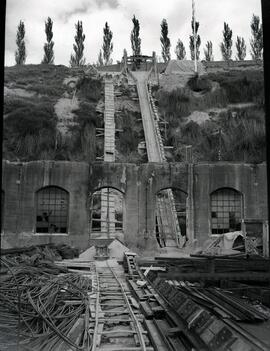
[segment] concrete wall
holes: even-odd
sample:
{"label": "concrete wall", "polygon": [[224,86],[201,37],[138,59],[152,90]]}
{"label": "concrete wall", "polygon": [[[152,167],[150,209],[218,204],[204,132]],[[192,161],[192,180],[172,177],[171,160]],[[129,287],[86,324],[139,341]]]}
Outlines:
{"label": "concrete wall", "polygon": [[[197,164],[193,166],[193,175],[187,176],[191,169],[187,164],[181,163],[162,164],[150,163],[141,165],[117,163],[95,163],[40,161],[25,163],[19,163],[3,162],[3,172],[2,189],[5,193],[3,226],[2,246],[9,247],[52,242],[64,242],[80,248],[87,248],[90,236],[89,225],[89,219],[90,197],[93,192],[103,187],[113,187],[123,193],[125,206],[124,217],[124,241],[129,247],[150,248],[156,248],[155,231],[155,209],[156,195],[160,190],[171,187],[185,191],[193,202],[194,212],[189,214],[189,220],[194,222],[189,226],[194,233],[190,233],[190,238],[194,237],[200,246],[210,236],[210,194],[219,188],[230,187],[243,193],[244,213],[245,218],[263,220],[267,219],[267,205],[266,164],[257,165],[225,163]],[[69,192],[69,217],[68,234],[35,234],[35,192],[47,185],[58,186]]]}
{"label": "concrete wall", "polygon": [[211,221],[210,198],[210,194],[214,191],[220,188],[227,187],[234,189],[242,193],[243,203],[243,215],[245,219],[251,219],[266,220],[268,216],[267,203],[267,185],[266,164],[257,165],[245,164],[233,164],[224,162],[213,164],[199,164],[194,167],[194,195],[195,237],[201,245],[210,234],[211,230],[210,225]]}
{"label": "concrete wall", "polygon": [[[87,207],[87,195],[89,192],[89,165],[85,163],[68,162],[38,161],[37,162],[19,163],[10,163],[4,162],[2,170],[2,189],[5,193],[4,216],[2,223],[2,230],[4,233],[2,239],[3,245],[10,246],[18,246],[47,243],[51,241],[56,242],[65,242],[71,245],[79,246],[86,246],[85,240],[88,236],[89,229],[87,225],[89,221]],[[35,194],[39,189],[49,185],[59,186],[69,192],[68,236],[63,234],[47,235],[49,234],[35,234],[36,207],[35,202]]]}

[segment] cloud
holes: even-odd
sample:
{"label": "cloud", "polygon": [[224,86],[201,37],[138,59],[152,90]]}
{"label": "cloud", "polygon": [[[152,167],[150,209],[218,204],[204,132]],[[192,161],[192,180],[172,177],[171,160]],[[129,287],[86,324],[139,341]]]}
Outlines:
{"label": "cloud", "polygon": [[[114,46],[113,57],[114,61],[121,59],[124,47],[131,55],[130,34],[132,27],[132,18],[134,13],[140,22],[140,34],[142,41],[142,53],[151,55],[153,50],[160,56],[161,49],[160,44],[160,24],[163,18],[167,19],[170,39],[172,44],[171,51],[172,58],[175,58],[174,51],[178,37],[184,42],[189,58],[189,36],[191,32],[191,0],[75,0],[7,0],[6,27],[6,46],[5,61],[6,65],[14,65],[14,57],[17,26],[20,20],[25,21],[26,37],[27,63],[40,63],[43,56],[43,46],[45,41],[44,22],[49,15],[54,22],[53,29],[55,45],[55,63],[68,65],[74,40],[75,30],[74,24],[80,19],[83,23],[83,28],[86,36],[85,43],[85,54],[87,62],[91,63],[96,62],[102,44],[103,28],[107,20],[113,33],[113,40]],[[260,0],[196,0],[196,16],[200,24],[199,33],[202,39],[201,58],[203,58],[203,48],[209,39],[213,42],[215,59],[221,59],[219,44],[222,40],[223,22],[228,22],[233,31],[233,36],[235,40],[237,35],[243,36],[249,45],[250,34],[250,22],[253,12],[261,17],[261,7]]]}
{"label": "cloud", "polygon": [[71,10],[62,12],[58,15],[58,19],[63,20],[65,24],[71,17],[80,16],[87,14],[94,13],[104,9],[110,8],[111,9],[116,9],[118,6],[118,1],[116,0],[97,0],[90,2],[86,0],[80,6],[73,8],[71,8]]}
{"label": "cloud", "polygon": [[88,12],[89,8],[89,6],[85,3],[79,7],[72,9],[68,11],[64,11],[59,14],[57,19],[61,20],[65,23],[67,23],[70,18],[76,15],[82,15]]}

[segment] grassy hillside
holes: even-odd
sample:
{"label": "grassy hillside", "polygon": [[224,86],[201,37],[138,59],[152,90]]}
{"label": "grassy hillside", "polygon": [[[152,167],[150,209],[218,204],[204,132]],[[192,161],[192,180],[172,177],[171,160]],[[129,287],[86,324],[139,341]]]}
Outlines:
{"label": "grassy hillside", "polygon": [[[82,70],[68,68],[64,66],[44,65],[25,65],[5,68],[4,126],[3,159],[26,161],[42,159],[61,160],[95,160],[95,125],[97,124],[96,105],[101,96],[102,89],[100,80],[85,77]],[[57,129],[57,117],[54,108],[57,101],[64,96],[72,96],[74,88],[64,83],[65,78],[78,79],[76,89],[80,107],[76,111],[76,119],[77,125],[73,126],[71,136],[62,139]]]}
{"label": "grassy hillside", "polygon": [[[166,132],[164,130],[165,144],[174,146],[174,150],[169,157],[170,161],[183,161],[185,156],[185,145],[193,145],[193,153],[195,161],[217,161],[219,149],[222,160],[231,161],[262,162],[266,159],[265,126],[265,119],[263,106],[264,100],[264,92],[263,71],[254,70],[237,71],[233,70],[228,72],[211,73],[198,78],[191,78],[188,82],[186,87],[168,92],[158,88],[154,93],[162,117],[169,123]],[[204,121],[189,118],[195,110],[203,112]]]}
{"label": "grassy hillside", "polygon": [[[24,161],[45,159],[58,160],[93,161],[99,156],[103,155],[103,137],[96,137],[96,128],[103,128],[103,114],[96,112],[97,104],[104,102],[104,88],[101,78],[85,74],[83,70],[51,65],[25,65],[5,68],[4,131],[3,158],[13,161]],[[216,161],[220,150],[222,160],[233,161],[260,162],[265,161],[265,142],[263,74],[262,70],[244,69],[246,70],[232,70],[225,72],[208,73],[202,77],[190,79],[185,87],[169,92],[157,87],[153,91],[161,115],[169,124],[161,126],[166,145],[173,145],[173,151],[168,152],[168,160],[180,162],[185,160],[185,146],[193,145],[194,161]],[[116,133],[116,158],[118,162],[146,162],[146,155],[138,153],[138,144],[144,140],[144,136],[136,92],[123,84],[115,89],[119,96],[115,99],[117,107],[116,128],[122,131]],[[69,107],[75,122],[68,127],[69,132],[65,137],[59,131],[59,118],[56,114],[55,105],[61,100],[71,101],[76,90],[77,108]],[[68,80],[73,80],[73,84],[67,84]]]}

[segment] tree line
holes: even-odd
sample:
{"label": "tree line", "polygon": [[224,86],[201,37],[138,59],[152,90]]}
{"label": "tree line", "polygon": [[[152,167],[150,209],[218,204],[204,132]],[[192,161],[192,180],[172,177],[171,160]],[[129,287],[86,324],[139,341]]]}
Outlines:
{"label": "tree line", "polygon": [[[259,17],[253,14],[250,25],[251,29],[250,50],[251,56],[253,60],[261,60],[263,51],[263,32]],[[84,66],[86,62],[84,55],[84,47],[85,35],[83,32],[83,26],[82,21],[78,21],[75,25],[76,33],[74,37],[73,52],[70,57],[70,67]],[[98,66],[102,66],[112,64],[113,41],[112,43],[113,34],[107,22],[106,21],[103,31],[103,44],[100,50],[96,64]],[[41,63],[46,64],[54,64],[53,21],[49,16],[45,22],[46,41],[44,44],[44,55]],[[25,32],[25,24],[21,20],[17,28],[16,42],[17,48],[15,54],[15,60],[17,65],[23,65],[26,61]],[[201,38],[198,32],[200,24],[192,18],[191,25],[192,33],[189,37],[189,47],[191,60],[195,60],[195,54],[198,61],[200,57]],[[220,44],[220,48],[223,60],[227,61],[232,60],[233,36],[232,30],[226,22],[224,22],[223,33],[223,39]],[[160,37],[162,60],[167,63],[171,58],[171,42],[169,38],[168,24],[166,18],[161,21],[161,32]],[[134,15],[132,19],[133,24],[133,28],[130,35],[131,46],[133,55],[141,55],[140,22]],[[240,61],[245,60],[247,49],[246,43],[243,37],[237,36],[235,43],[236,53],[235,59]],[[183,42],[179,37],[175,49],[175,55],[178,60],[185,60],[187,53]],[[203,50],[204,56],[203,60],[210,61],[214,60],[212,41],[207,41]]]}

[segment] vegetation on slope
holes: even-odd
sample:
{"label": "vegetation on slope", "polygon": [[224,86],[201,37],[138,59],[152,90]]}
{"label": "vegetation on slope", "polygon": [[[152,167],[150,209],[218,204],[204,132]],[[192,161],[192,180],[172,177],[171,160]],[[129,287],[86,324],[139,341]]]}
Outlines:
{"label": "vegetation on slope", "polygon": [[96,111],[96,106],[101,97],[101,93],[103,89],[101,80],[93,79],[89,77],[84,77],[79,80],[76,87],[78,91],[77,94],[80,102],[79,109],[75,111],[77,117],[76,121],[79,123],[75,126],[71,127],[72,135],[70,142],[67,146],[67,151],[70,155],[69,157],[79,161],[95,161],[97,152],[100,154],[100,150],[97,151],[96,136],[96,127],[103,127],[103,118],[98,118]]}
{"label": "vegetation on slope", "polygon": [[[265,120],[263,106],[264,98],[263,71],[249,71],[231,71],[224,73],[212,73],[202,78],[192,78],[185,88],[175,90],[168,92],[161,90],[156,91],[155,95],[161,114],[169,124],[166,133],[166,143],[175,147],[173,152],[169,161],[183,161],[185,157],[185,145],[192,145],[194,161],[217,161],[220,150],[222,160],[230,161],[261,162],[265,160],[266,149],[265,132]],[[222,112],[215,118],[211,118],[203,123],[199,124],[194,121],[187,121],[187,117],[194,111],[206,111],[212,108],[222,108]],[[254,107],[237,106],[237,104],[254,103]],[[235,107],[230,105],[235,103]]]}
{"label": "vegetation on slope", "polygon": [[[12,161],[18,160],[23,161],[44,159],[59,160],[93,161],[97,155],[103,155],[103,138],[96,138],[96,127],[103,128],[103,116],[96,113],[96,105],[102,98],[103,86],[101,80],[84,75],[82,70],[71,69],[63,66],[43,65],[25,65],[5,68],[5,86],[12,90],[18,88],[34,93],[33,97],[14,95],[6,95],[4,105],[4,132],[3,157]],[[194,161],[217,161],[220,150],[222,160],[233,161],[260,162],[265,160],[265,132],[263,102],[263,73],[259,71],[232,71],[224,73],[211,73],[203,77],[190,79],[186,87],[169,92],[158,90],[154,92],[161,115],[169,123],[166,129],[165,144],[175,146],[168,161],[185,161],[185,145],[193,145]],[[120,107],[120,112],[116,114],[116,128],[124,130],[116,135],[117,162],[147,162],[146,157],[138,154],[138,145],[144,138],[142,124],[138,122],[139,112]],[[80,77],[76,86],[76,96],[79,101],[79,109],[75,111],[77,124],[71,127],[71,135],[62,139],[57,131],[57,117],[54,110],[55,103],[66,94],[72,95],[73,88],[63,84],[63,80],[71,76]],[[200,124],[186,118],[194,111],[206,111],[210,116],[209,109],[221,109],[217,114]],[[121,89],[121,98],[131,101],[135,93],[124,86]],[[244,102],[253,103],[253,106],[239,106]]]}
{"label": "vegetation on slope", "polygon": [[24,100],[15,99],[14,106],[10,99],[6,99],[5,109],[5,113],[8,113],[8,117],[5,120],[3,138],[4,136],[3,150],[4,158],[12,160],[20,160],[24,161],[42,158],[46,154],[53,150],[54,150],[56,140],[55,136],[56,120],[52,103],[45,99],[39,99],[33,102],[29,99],[24,98]]}
{"label": "vegetation on slope", "polygon": [[69,68],[62,65],[34,65],[20,65],[9,67],[5,67],[5,71],[4,84],[10,86],[10,85],[14,88],[22,88],[29,91],[33,91],[39,94],[46,95],[50,96],[53,100],[58,98],[65,92],[66,88],[63,84],[63,79],[70,75],[75,75],[75,71],[71,71]]}
{"label": "vegetation on slope", "polygon": [[115,105],[116,112],[115,117],[116,129],[120,130],[117,132],[115,141],[116,145],[116,162],[142,163],[147,162],[147,157],[146,150],[137,150],[140,143],[145,141],[144,132],[142,123],[137,91],[135,86],[128,86],[128,81],[121,81],[121,83],[116,86],[115,91],[116,94]]}
{"label": "vegetation on slope", "polygon": [[207,77],[210,80],[217,82],[220,86],[226,93],[227,98],[229,103],[250,102],[254,102],[260,105],[264,104],[264,78],[262,70],[247,70],[243,71],[237,70],[233,70],[226,72],[222,73],[220,72],[215,74],[210,72]]}
{"label": "vegetation on slope", "polygon": [[140,142],[145,140],[144,137],[144,133],[142,123],[138,123],[139,118],[141,118],[141,114],[139,112],[131,111],[124,109],[116,115],[116,124],[119,129],[123,131],[119,133],[116,139],[116,146],[118,158],[118,161],[123,162],[131,162],[138,163],[147,162],[147,158],[146,154],[141,156],[138,152],[138,146]]}
{"label": "vegetation on slope", "polygon": [[72,133],[70,137],[61,138],[57,130],[57,117],[54,110],[54,106],[58,99],[64,96],[63,94],[71,93],[73,89],[63,83],[64,79],[71,76],[83,76],[83,70],[71,69],[64,66],[44,65],[24,65],[5,68],[5,86],[11,89],[23,89],[23,91],[33,92],[33,97],[6,95],[4,103],[4,130],[3,157],[12,161],[26,161],[43,159],[58,160],[74,160],[89,161],[95,159],[95,127],[97,123],[97,115],[95,109],[97,103],[101,96],[102,87],[100,80],[89,78],[80,78],[77,84],[77,96],[79,100],[79,108],[76,112],[78,124],[73,127]]}

